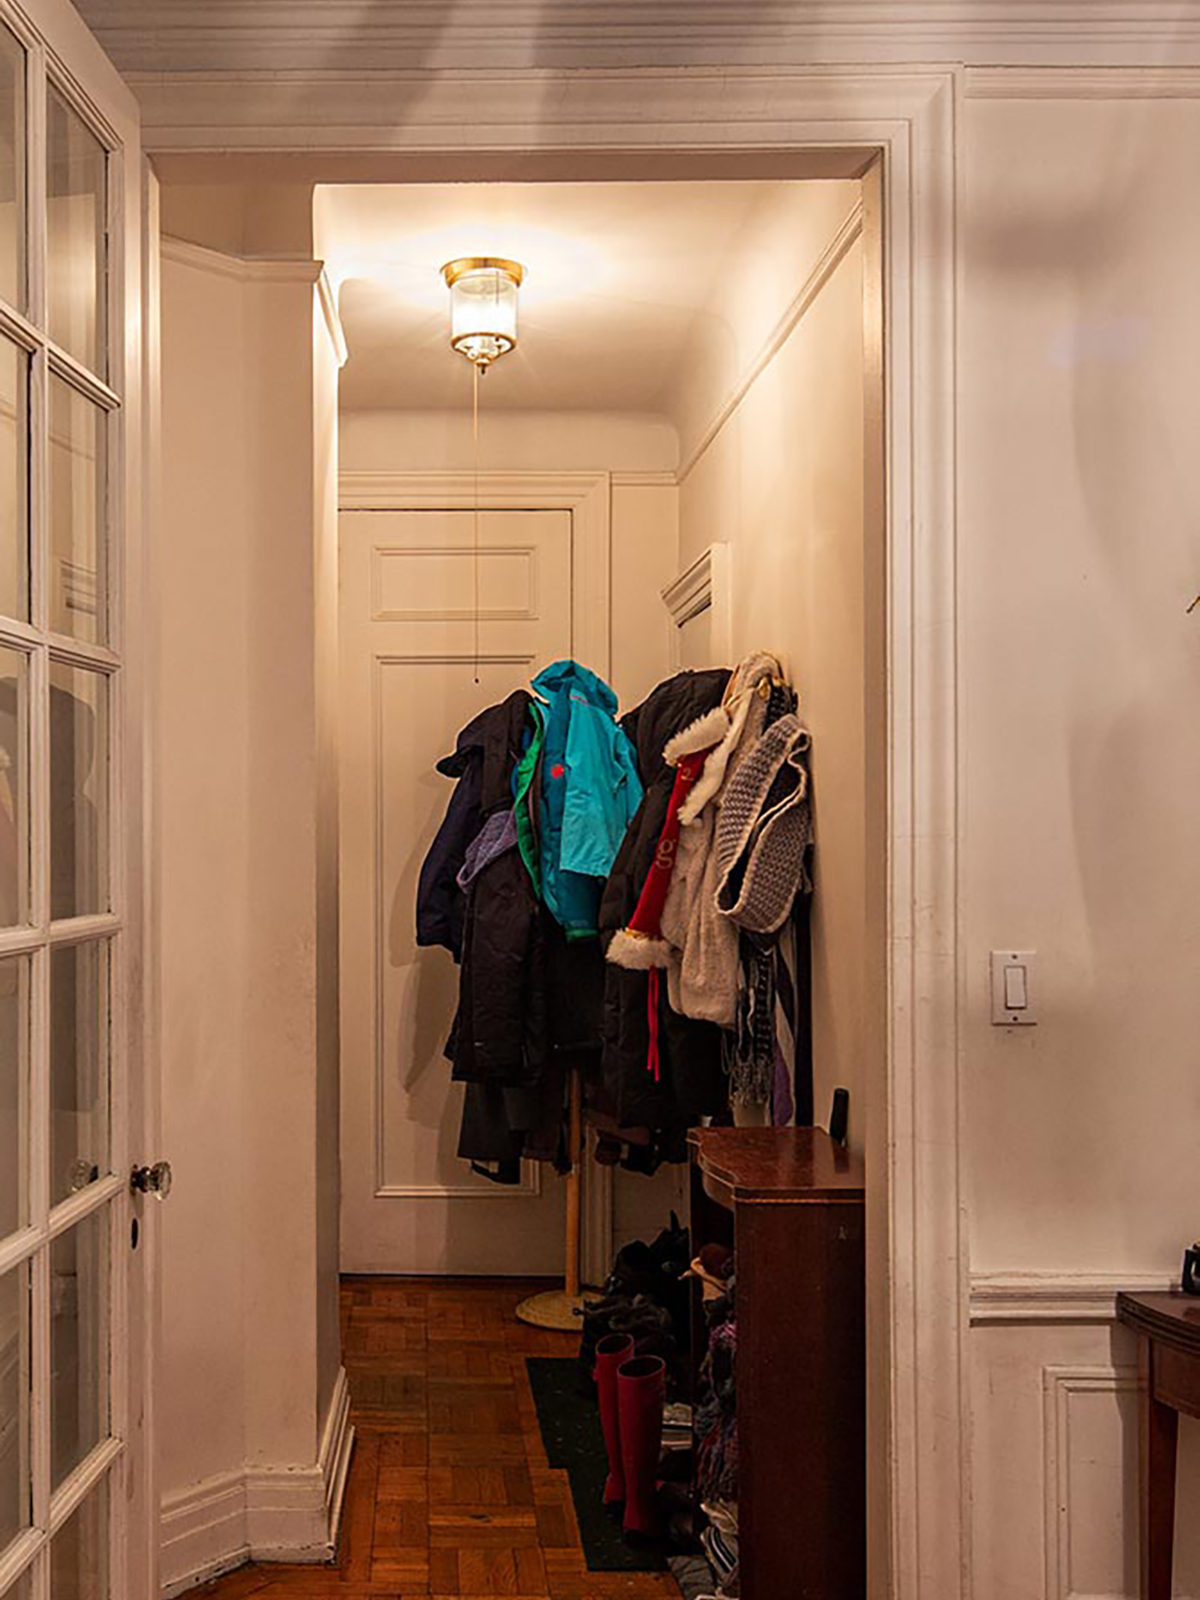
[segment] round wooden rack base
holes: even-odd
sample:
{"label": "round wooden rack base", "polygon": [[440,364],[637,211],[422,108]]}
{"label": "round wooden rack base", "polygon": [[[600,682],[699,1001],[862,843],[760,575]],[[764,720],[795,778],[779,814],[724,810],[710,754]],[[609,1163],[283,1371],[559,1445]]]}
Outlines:
{"label": "round wooden rack base", "polygon": [[552,1290],[529,1297],[516,1307],[516,1317],[523,1322],[537,1327],[579,1333],[582,1329],[582,1312],[589,1299],[596,1297],[582,1294],[569,1295],[563,1290]]}

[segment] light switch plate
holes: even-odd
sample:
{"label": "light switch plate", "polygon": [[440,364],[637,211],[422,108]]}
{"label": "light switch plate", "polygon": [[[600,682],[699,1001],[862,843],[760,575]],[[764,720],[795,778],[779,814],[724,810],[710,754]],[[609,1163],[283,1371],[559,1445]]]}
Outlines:
{"label": "light switch plate", "polygon": [[[1037,1023],[1035,973],[1036,951],[1015,951],[1006,949],[991,952],[991,978],[992,1024],[999,1026],[1029,1026]],[[1023,990],[1025,1003],[1022,1007],[1018,1002]]]}

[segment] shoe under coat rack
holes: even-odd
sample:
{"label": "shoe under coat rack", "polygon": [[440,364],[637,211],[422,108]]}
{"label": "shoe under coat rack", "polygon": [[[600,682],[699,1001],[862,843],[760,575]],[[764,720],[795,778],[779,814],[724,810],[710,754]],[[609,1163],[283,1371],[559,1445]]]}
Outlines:
{"label": "shoe under coat rack", "polygon": [[567,1153],[570,1164],[566,1178],[565,1271],[563,1288],[541,1292],[522,1301],[515,1309],[518,1319],[533,1326],[562,1331],[577,1332],[581,1326],[580,1318],[588,1297],[581,1289],[582,1223],[582,1189],[584,1150],[582,1073],[575,1068],[569,1075]]}

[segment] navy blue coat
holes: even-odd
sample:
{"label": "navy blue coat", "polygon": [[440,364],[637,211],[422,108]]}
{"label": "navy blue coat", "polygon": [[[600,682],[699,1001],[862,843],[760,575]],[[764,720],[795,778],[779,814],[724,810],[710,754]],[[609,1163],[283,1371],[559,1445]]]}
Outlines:
{"label": "navy blue coat", "polygon": [[421,868],[417,893],[416,921],[418,946],[445,946],[459,962],[462,958],[466,897],[456,881],[468,848],[492,812],[513,802],[511,783],[513,769],[520,756],[532,696],[525,690],[515,691],[502,703],[483,711],[458,734],[454,752],[437,763],[438,773],[458,780],[443,820]]}

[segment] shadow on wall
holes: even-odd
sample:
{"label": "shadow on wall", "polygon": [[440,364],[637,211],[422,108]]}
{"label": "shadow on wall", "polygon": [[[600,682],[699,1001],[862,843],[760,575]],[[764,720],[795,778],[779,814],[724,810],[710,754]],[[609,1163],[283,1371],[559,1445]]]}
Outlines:
{"label": "shadow on wall", "polygon": [[[645,19],[641,18],[641,35],[632,37],[622,21],[642,10],[636,0],[602,6],[595,0],[546,0],[522,7],[521,22],[498,34],[491,0],[421,0],[404,8],[408,13],[400,30],[395,28],[396,0],[346,0],[325,14],[337,17],[319,30],[310,29],[302,64],[314,70],[361,70],[364,34],[371,40],[374,67],[413,74],[450,68],[518,72],[577,68],[581,63],[627,67],[684,64],[775,66],[780,58],[780,31],[796,11],[786,0],[737,0],[736,6],[707,4],[702,8],[675,3],[658,23],[648,43]],[[408,109],[422,101],[425,87],[416,80],[390,84],[396,127],[403,127]],[[537,128],[537,106],[558,96],[558,86],[548,81],[530,100],[530,127]],[[810,31],[787,52],[792,62],[801,62],[820,34]],[[299,83],[294,89],[297,111],[307,111],[310,89]],[[720,81],[714,81],[714,116],[719,115]],[[701,8],[700,28],[690,14]]]}
{"label": "shadow on wall", "polygon": [[[1043,1221],[1066,1265],[1132,1262],[1171,1266],[1195,1225],[1194,1146],[1200,1106],[1195,1070],[1195,975],[1200,957],[1200,899],[1194,867],[1194,797],[1200,781],[1200,616],[1184,613],[1200,582],[1200,491],[1194,466],[1200,341],[1193,277],[1200,230],[1178,197],[1188,184],[1197,123],[1195,103],[1124,99],[1072,104],[1073,134],[1061,108],[1034,104],[1002,166],[982,153],[994,133],[990,107],[978,108],[982,196],[969,222],[968,299],[973,275],[986,287],[980,302],[1000,309],[1010,348],[979,335],[997,368],[980,380],[989,444],[968,467],[978,504],[993,496],[1012,526],[1011,550],[971,551],[972,528],[961,530],[965,553],[994,584],[972,624],[988,632],[981,670],[1012,686],[968,685],[1004,708],[1004,732],[975,727],[969,737],[976,751],[1003,737],[980,761],[1004,786],[979,804],[1010,848],[1056,962],[1059,1013],[1027,1048],[1047,1051],[1037,1076],[1008,1094],[1014,1122],[1023,1109],[1021,1172],[1037,1174],[1036,1195],[1058,1199]],[[1121,1401],[1125,1444],[1124,1593],[1136,1592],[1136,1399]],[[1031,1224],[1030,1187],[1003,1181],[983,1197],[1019,1239]],[[1181,1429],[1179,1505],[1197,1504],[1200,1429]],[[1200,1544],[1181,1517],[1177,1592],[1198,1592]],[[1121,1330],[1113,1331],[1113,1364],[1128,1365],[1132,1346]]]}

